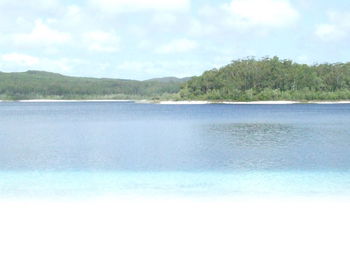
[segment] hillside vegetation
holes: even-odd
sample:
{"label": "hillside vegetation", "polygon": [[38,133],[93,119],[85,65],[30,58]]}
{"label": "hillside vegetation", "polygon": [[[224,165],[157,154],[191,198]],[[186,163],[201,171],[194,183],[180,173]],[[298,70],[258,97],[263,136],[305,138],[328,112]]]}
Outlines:
{"label": "hillside vegetation", "polygon": [[277,57],[265,58],[258,60],[251,58],[233,61],[228,65],[219,69],[214,69],[204,72],[201,76],[192,78],[182,86],[180,93],[181,99],[214,100],[248,101],[263,100],[345,100],[350,99],[350,63],[320,64],[310,66],[305,64],[299,64],[289,60],[282,60]]}
{"label": "hillside vegetation", "polygon": [[103,79],[75,77],[70,77],[54,73],[39,71],[28,71],[21,73],[4,73],[0,72],[0,100],[7,100],[36,99],[160,99],[164,98],[169,99],[177,99],[181,84],[187,79],[170,78],[141,81],[117,79]]}
{"label": "hillside vegetation", "polygon": [[120,79],[72,77],[41,71],[29,71],[21,73],[0,73],[0,100],[43,99],[140,99],[163,100],[200,100],[221,101],[225,100],[234,101],[281,100],[297,100],[301,101],[324,100],[350,100],[350,63],[322,64],[313,65],[299,64],[289,60],[282,60],[277,57],[259,59],[249,58],[233,61],[228,65],[218,69],[214,69],[204,72],[201,76],[181,79],[173,77],[157,78],[144,81],[126,80]]}

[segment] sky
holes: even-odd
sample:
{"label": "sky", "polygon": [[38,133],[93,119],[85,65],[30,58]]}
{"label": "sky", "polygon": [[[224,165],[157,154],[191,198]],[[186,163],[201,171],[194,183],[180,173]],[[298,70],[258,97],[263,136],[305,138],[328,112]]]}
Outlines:
{"label": "sky", "polygon": [[253,56],[257,58],[277,56],[283,59],[291,59],[297,62],[310,64],[327,62],[332,63],[350,61],[350,0],[166,0],[0,0],[0,72],[17,72],[29,70],[44,70],[74,76],[105,77],[143,80],[156,77],[173,76],[182,77],[200,75],[203,71],[224,66],[233,60]]}

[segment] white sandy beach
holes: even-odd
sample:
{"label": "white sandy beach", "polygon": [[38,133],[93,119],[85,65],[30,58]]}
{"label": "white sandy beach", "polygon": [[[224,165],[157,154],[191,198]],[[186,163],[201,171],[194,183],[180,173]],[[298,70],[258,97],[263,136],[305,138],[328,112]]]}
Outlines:
{"label": "white sandy beach", "polygon": [[212,101],[160,101],[159,104],[164,104],[173,105],[171,104],[178,105],[184,105],[203,104],[292,104],[299,103],[301,102],[295,101],[253,101],[249,102],[223,101],[216,102]]}
{"label": "white sandy beach", "polygon": [[323,104],[349,104],[350,102],[350,101],[345,100],[343,101],[318,101],[312,103]]}
{"label": "white sandy beach", "polygon": [[182,105],[199,104],[209,104],[213,102],[207,101],[160,101],[159,104],[174,105]]}
{"label": "white sandy beach", "polygon": [[177,105],[183,105],[204,104],[250,104],[267,105],[271,105],[292,104],[308,103],[313,104],[350,104],[350,101],[312,101],[308,102],[292,101],[250,101],[246,102],[232,101],[221,101],[217,102],[211,101],[162,101],[158,103],[160,104]]}
{"label": "white sandy beach", "polygon": [[220,103],[227,104],[292,104],[299,103],[301,102],[295,101],[258,101],[242,102],[235,102],[225,101]]}
{"label": "white sandy beach", "polygon": [[206,263],[255,263],[259,262],[278,263],[335,263],[350,262],[349,246],[350,226],[350,204],[349,200],[323,199],[296,199],[260,200],[256,199],[232,200],[138,199],[111,199],[107,198],[98,200],[62,202],[56,201],[0,201],[1,216],[0,221],[0,262],[13,263],[33,262],[38,263],[75,263],[79,262],[90,263],[138,263],[142,262],[161,263],[191,263],[195,262]]}

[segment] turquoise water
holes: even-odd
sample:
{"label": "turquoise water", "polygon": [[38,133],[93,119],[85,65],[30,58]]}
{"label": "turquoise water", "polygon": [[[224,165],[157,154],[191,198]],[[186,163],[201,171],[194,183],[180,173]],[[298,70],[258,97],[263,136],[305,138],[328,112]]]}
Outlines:
{"label": "turquoise water", "polygon": [[165,196],[169,197],[176,196],[184,197],[188,196],[211,197],[229,197],[246,196],[257,197],[282,196],[288,197],[293,196],[309,196],[313,197],[342,195],[346,197],[349,193],[350,185],[349,172],[302,172],[298,171],[292,172],[246,172],[218,173],[212,172],[208,173],[182,172],[127,172],[123,171],[105,172],[100,172],[4,172],[0,174],[1,181],[0,186],[2,197],[13,198],[48,197],[71,198],[69,197],[84,198],[110,196]]}
{"label": "turquoise water", "polygon": [[324,105],[309,104],[281,105],[163,105],[107,102],[41,103],[0,103],[0,195],[7,197],[90,197],[108,195],[185,195],[208,196],[276,195],[350,195],[350,104]]}

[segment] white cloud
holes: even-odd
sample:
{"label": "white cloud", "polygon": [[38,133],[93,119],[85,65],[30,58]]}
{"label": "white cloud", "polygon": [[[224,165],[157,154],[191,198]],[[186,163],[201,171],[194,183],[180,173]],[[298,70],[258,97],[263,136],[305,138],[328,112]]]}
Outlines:
{"label": "white cloud", "polygon": [[160,47],[155,51],[158,53],[164,54],[173,53],[181,53],[190,51],[194,49],[198,46],[196,41],[191,40],[187,39],[183,38],[185,39],[180,39],[174,40],[167,44]]}
{"label": "white cloud", "polygon": [[34,46],[38,47],[45,46],[50,46],[60,44],[64,44],[68,43],[71,39],[70,33],[63,32],[50,28],[48,25],[44,24],[42,20],[38,19],[35,23],[34,27],[30,33],[14,34],[13,37],[14,43],[17,45]]}
{"label": "white cloud", "polygon": [[[215,23],[210,22],[211,20],[210,18],[209,21],[202,21],[198,19],[193,19],[189,21],[187,29],[190,35],[198,37],[199,36],[210,36],[223,29],[224,27],[225,26],[221,26]],[[212,16],[213,19],[216,19],[216,15]]]}
{"label": "white cloud", "polygon": [[136,60],[128,60],[121,63],[117,65],[115,69],[119,76],[123,76],[123,78],[137,79],[142,80],[149,78],[169,76],[181,77],[188,77],[202,74],[204,71],[214,67],[220,67],[230,62],[230,59],[224,60],[221,58],[213,58],[215,59],[208,58],[208,60],[202,61],[198,61],[191,59],[176,59],[176,58],[170,61],[168,60],[161,60],[153,59],[152,61]]}
{"label": "white cloud", "polygon": [[288,0],[232,0],[231,3],[224,5],[224,9],[229,13],[229,17],[228,22],[234,24],[232,25],[247,27],[255,26],[278,27],[283,27],[291,25],[296,22],[299,17],[298,11],[292,6]]}
{"label": "white cloud", "polygon": [[137,71],[146,71],[149,73],[153,73],[158,70],[157,69],[157,68],[153,62],[135,61],[125,61],[118,65],[117,68],[121,70],[132,71],[130,70]]}
{"label": "white cloud", "polygon": [[187,28],[188,32],[193,36],[200,37],[211,38],[211,40],[217,39],[226,40],[236,38],[241,36],[246,37],[248,32],[250,36],[264,36],[274,30],[289,27],[295,25],[300,16],[298,10],[287,0],[232,0],[224,4],[215,5],[205,4],[199,7],[197,12],[198,16],[189,20]]}
{"label": "white cloud", "polygon": [[61,16],[65,12],[64,4],[59,0],[28,0],[24,1],[10,0],[0,0],[0,22],[3,27],[1,30],[5,30],[7,32],[17,32],[20,30],[16,30],[15,23],[16,20],[21,19],[24,21],[32,21],[39,18],[45,19],[48,18],[55,18]]}
{"label": "white cloud", "polygon": [[318,25],[315,30],[315,35],[322,40],[327,41],[337,41],[345,39],[350,37],[350,12],[343,12],[345,13],[337,12],[329,12],[328,15],[329,23],[321,24]]}
{"label": "white cloud", "polygon": [[344,31],[340,28],[335,25],[331,24],[322,24],[318,25],[315,31],[316,36],[322,39],[323,40],[336,40],[344,38],[346,36],[346,32]]}
{"label": "white cloud", "polygon": [[109,32],[97,31],[93,31],[95,32],[90,32],[85,34],[84,36],[84,40],[87,46],[90,51],[105,52],[115,52],[119,50],[119,44],[120,40],[118,36],[114,33]]}
{"label": "white cloud", "polygon": [[68,20],[66,21],[71,25],[79,25],[81,21],[85,18],[84,15],[82,8],[76,5],[71,5],[66,8],[66,10],[64,20]]}
{"label": "white cloud", "polygon": [[63,73],[69,73],[78,68],[82,65],[87,64],[83,60],[74,58],[55,58],[41,57],[41,58],[25,54],[19,53],[8,53],[0,56],[0,63],[2,70],[7,71],[25,71],[31,69],[43,70],[47,71]]}
{"label": "white cloud", "polygon": [[0,0],[0,7],[11,8],[17,8],[19,12],[20,11],[25,10],[31,9],[29,10],[46,11],[50,9],[55,8],[56,8],[60,5],[60,1],[58,0],[36,0],[24,1],[4,0]]}
{"label": "white cloud", "polygon": [[188,10],[190,6],[190,0],[89,0],[90,4],[94,7],[96,7],[103,11],[108,12],[131,12],[147,10],[166,11],[181,11]]}
{"label": "white cloud", "polygon": [[1,59],[5,62],[12,64],[15,64],[21,66],[33,66],[38,64],[39,63],[39,59],[36,57],[31,56],[23,54],[15,53],[8,53],[10,54],[5,54],[1,56]]}
{"label": "white cloud", "polygon": [[153,16],[152,21],[152,23],[158,26],[172,26],[176,24],[177,20],[177,16],[173,15],[175,14],[161,13],[157,13]]}
{"label": "white cloud", "polygon": [[121,75],[128,78],[139,79],[144,79],[145,73],[150,77],[148,78],[155,77],[173,76],[180,77],[186,77],[195,75],[199,74],[209,67],[208,64],[196,61],[190,60],[175,60],[170,61],[166,60],[162,60],[158,61],[157,60],[149,61],[132,61],[128,60],[121,63],[115,68],[119,73]]}
{"label": "white cloud", "polygon": [[83,60],[74,58],[65,58],[51,59],[45,58],[40,60],[39,65],[40,69],[47,70],[47,71],[63,73],[67,73],[71,72],[78,67],[79,67],[85,63]]}

